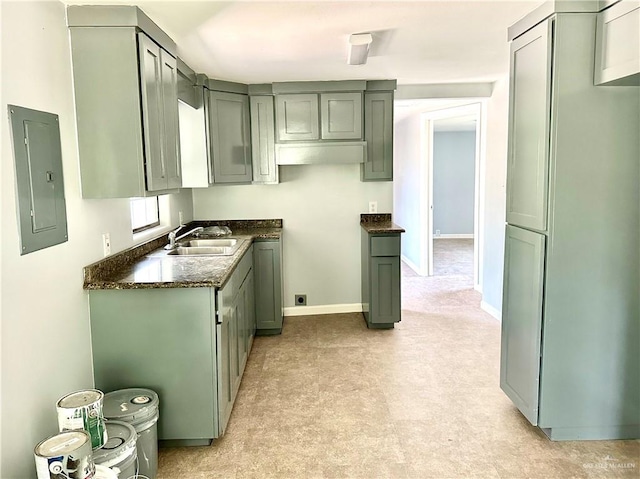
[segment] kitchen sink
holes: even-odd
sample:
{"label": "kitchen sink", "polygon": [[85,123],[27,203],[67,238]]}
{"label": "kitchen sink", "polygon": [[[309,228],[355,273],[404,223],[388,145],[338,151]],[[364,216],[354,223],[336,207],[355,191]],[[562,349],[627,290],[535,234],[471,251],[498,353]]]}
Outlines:
{"label": "kitchen sink", "polygon": [[188,256],[202,255],[217,256],[229,256],[235,253],[245,240],[239,239],[228,239],[206,239],[190,240],[180,244],[175,248],[167,253],[167,255]]}
{"label": "kitchen sink", "polygon": [[237,248],[225,247],[176,247],[176,248],[168,252],[167,255],[189,256],[193,255],[208,255],[219,256],[232,255]]}
{"label": "kitchen sink", "polygon": [[185,246],[190,247],[232,247],[238,244],[239,240],[235,239],[226,238],[224,239],[201,239],[191,240],[184,243]]}

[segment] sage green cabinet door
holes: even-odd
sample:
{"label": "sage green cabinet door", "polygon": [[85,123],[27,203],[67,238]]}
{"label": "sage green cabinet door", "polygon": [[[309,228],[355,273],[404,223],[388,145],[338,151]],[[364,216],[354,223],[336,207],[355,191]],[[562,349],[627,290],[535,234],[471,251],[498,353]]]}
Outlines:
{"label": "sage green cabinet door", "polygon": [[319,140],[319,115],[318,94],[284,94],[276,96],[276,124],[279,141],[312,140]]}
{"label": "sage green cabinet door", "polygon": [[160,51],[162,91],[163,98],[162,102],[163,110],[163,160],[165,165],[167,184],[167,188],[179,188],[182,186],[181,177],[178,120],[177,71],[177,60],[162,49]]}
{"label": "sage green cabinet door", "polygon": [[217,376],[215,346],[220,340],[216,333],[214,289],[209,288],[163,288],[157,289],[99,290],[89,292],[92,349],[95,386],[106,392],[123,388],[144,387],[157,391],[161,401],[161,412],[158,424],[158,438],[164,440],[198,440],[218,437]]}
{"label": "sage green cabinet door", "polygon": [[378,93],[365,93],[364,122],[365,134],[364,138],[367,144],[367,153],[365,161],[362,166],[361,175],[362,181],[393,181],[393,92],[380,92]]}
{"label": "sage green cabinet door", "polygon": [[210,179],[211,183],[250,183],[252,179],[252,169],[250,139],[249,101],[247,95],[213,91],[209,91],[208,97],[209,142],[210,150],[210,172],[214,172]]}
{"label": "sage green cabinet door", "polygon": [[640,3],[633,0],[624,0],[599,13],[597,18],[596,41],[595,84],[600,85],[619,85],[623,86],[640,85]]}
{"label": "sage green cabinet door", "polygon": [[371,281],[370,307],[369,322],[373,324],[390,324],[400,321],[401,308],[400,303],[400,260],[399,256],[381,256],[379,257],[371,257],[370,269]]}
{"label": "sage green cabinet door", "polygon": [[255,304],[256,326],[259,333],[266,334],[279,334],[282,329],[283,321],[282,300],[281,241],[254,242],[254,265],[253,269],[255,278]]}
{"label": "sage green cabinet door", "polygon": [[538,414],[541,337],[545,247],[545,235],[508,225],[506,231],[504,287],[502,317],[501,363],[500,382],[501,388],[533,425],[538,423]]}
{"label": "sage green cabinet door", "polygon": [[217,378],[218,400],[219,429],[218,436],[222,436],[226,429],[233,405],[233,390],[232,355],[231,332],[232,310],[230,307],[222,307],[219,312],[219,322],[217,326],[217,368],[218,374]]}
{"label": "sage green cabinet door", "polygon": [[275,158],[275,135],[274,102],[273,96],[251,96],[250,101],[251,129],[251,141],[253,176],[253,183],[270,184],[278,183],[279,180],[278,169]]}
{"label": "sage green cabinet door", "polygon": [[362,139],[362,93],[358,92],[350,93],[323,93],[320,95],[321,113],[321,125],[322,129],[321,134],[322,139]]}
{"label": "sage green cabinet door", "polygon": [[138,35],[140,70],[140,79],[142,102],[142,114],[144,138],[145,163],[147,190],[152,191],[167,189],[168,184],[166,166],[163,156],[164,128],[164,114],[161,51],[160,47],[147,37],[141,31]]}
{"label": "sage green cabinet door", "polygon": [[546,21],[514,40],[511,45],[509,145],[508,149],[507,184],[507,223],[540,231],[547,229],[548,178],[550,127],[552,22]]}

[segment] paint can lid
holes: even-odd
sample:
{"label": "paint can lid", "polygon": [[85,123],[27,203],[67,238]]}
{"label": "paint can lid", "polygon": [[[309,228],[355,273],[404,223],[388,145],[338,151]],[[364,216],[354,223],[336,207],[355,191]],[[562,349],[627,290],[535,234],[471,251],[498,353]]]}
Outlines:
{"label": "paint can lid", "polygon": [[45,457],[50,457],[66,455],[72,455],[74,451],[78,451],[84,444],[89,443],[89,451],[90,449],[90,436],[84,431],[65,431],[54,435],[42,441],[35,447],[34,452],[36,456]]}
{"label": "paint can lid", "polygon": [[99,449],[93,451],[93,458],[95,463],[109,467],[117,465],[128,460],[136,451],[137,434],[133,426],[125,422],[119,421],[106,421],[105,424],[108,436],[107,442]]}
{"label": "paint can lid", "polygon": [[94,389],[87,389],[74,392],[66,395],[59,399],[56,405],[61,408],[77,408],[86,406],[100,402],[103,400],[104,395],[101,391]]}
{"label": "paint can lid", "polygon": [[153,391],[149,389],[137,388],[130,388],[110,392],[104,395],[104,412],[105,418],[115,420],[127,422],[135,427],[154,419],[157,420],[158,415],[159,401],[158,395]]}

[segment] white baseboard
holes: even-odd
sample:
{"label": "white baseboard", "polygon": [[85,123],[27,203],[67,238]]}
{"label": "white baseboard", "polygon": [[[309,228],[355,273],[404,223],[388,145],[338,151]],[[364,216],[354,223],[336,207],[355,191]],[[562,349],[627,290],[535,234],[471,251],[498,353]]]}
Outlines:
{"label": "white baseboard", "polygon": [[472,239],[474,238],[474,234],[442,234],[439,236],[433,236],[434,239]]}
{"label": "white baseboard", "polygon": [[481,301],[481,309],[483,310],[499,321],[501,321],[501,311],[495,308],[484,301]]}
{"label": "white baseboard", "polygon": [[422,274],[424,273],[420,271],[422,270],[404,255],[402,253],[401,256],[401,260],[405,263],[416,273],[421,276],[426,276],[426,274]]}
{"label": "white baseboard", "polygon": [[304,306],[284,307],[284,316],[287,317],[297,316],[330,314],[347,313],[362,312],[362,303],[355,303],[351,304],[338,304],[328,305]]}

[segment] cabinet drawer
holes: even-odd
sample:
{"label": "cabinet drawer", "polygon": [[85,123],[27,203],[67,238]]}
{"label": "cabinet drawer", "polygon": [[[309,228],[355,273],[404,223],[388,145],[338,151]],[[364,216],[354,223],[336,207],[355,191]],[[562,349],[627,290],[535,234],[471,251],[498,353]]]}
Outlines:
{"label": "cabinet drawer", "polygon": [[400,239],[399,235],[392,235],[390,236],[372,236],[370,239],[370,256],[400,256]]}

